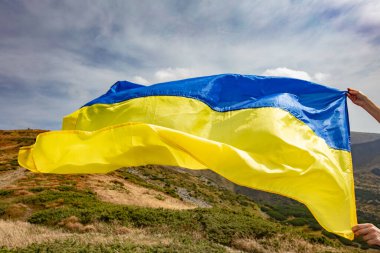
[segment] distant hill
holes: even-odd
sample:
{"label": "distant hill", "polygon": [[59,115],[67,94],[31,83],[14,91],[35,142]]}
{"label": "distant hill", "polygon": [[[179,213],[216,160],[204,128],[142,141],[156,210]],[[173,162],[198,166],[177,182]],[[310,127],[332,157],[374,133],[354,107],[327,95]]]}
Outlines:
{"label": "distant hill", "polygon": [[370,142],[378,140],[380,140],[380,134],[374,133],[355,132],[354,132],[351,132],[351,144],[353,145],[357,144],[361,144]]}
{"label": "distant hill", "polygon": [[352,153],[354,168],[358,170],[362,170],[371,167],[376,167],[380,168],[380,134],[352,133]]}

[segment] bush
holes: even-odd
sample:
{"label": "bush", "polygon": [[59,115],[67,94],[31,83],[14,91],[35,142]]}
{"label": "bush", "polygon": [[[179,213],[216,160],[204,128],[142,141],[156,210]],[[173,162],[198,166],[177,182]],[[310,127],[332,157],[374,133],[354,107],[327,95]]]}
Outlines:
{"label": "bush", "polygon": [[168,244],[161,244],[151,245],[137,244],[126,241],[124,242],[112,242],[105,244],[89,243],[74,239],[69,239],[62,241],[47,242],[40,244],[33,244],[23,249],[0,249],[0,253],[5,252],[29,253],[30,252],[59,252],[74,253],[81,252],[102,253],[123,252],[146,253],[161,253],[190,252],[224,253],[228,251],[223,246],[204,240],[194,240],[191,238],[178,238],[180,239]]}
{"label": "bush", "polygon": [[50,202],[59,200],[63,200],[63,203],[69,206],[84,207],[92,206],[94,202],[98,202],[95,195],[93,193],[85,191],[71,192],[73,191],[65,191],[45,190],[36,195],[25,197],[20,201],[26,204],[30,204],[39,206],[43,208]]}
{"label": "bush", "polygon": [[2,197],[7,196],[8,196],[12,194],[13,194],[14,190],[12,190],[0,189],[0,196],[4,196]]}
{"label": "bush", "polygon": [[273,211],[274,210],[286,217],[298,217],[309,218],[313,218],[313,217],[310,211],[303,205],[299,203],[293,203],[295,204],[278,205],[273,207]]}
{"label": "bush", "polygon": [[294,226],[303,226],[308,224],[308,220],[307,220],[304,218],[295,218],[293,219],[288,221],[288,223]]}
{"label": "bush", "polygon": [[4,215],[6,211],[6,207],[4,206],[0,206],[0,216]]}
{"label": "bush", "polygon": [[45,190],[45,187],[33,187],[35,188],[31,188],[28,190],[35,193],[40,192],[41,192]]}
{"label": "bush", "polygon": [[338,239],[341,243],[347,246],[354,246],[355,244],[350,240],[343,237],[340,237],[339,235]]}
{"label": "bush", "polygon": [[259,238],[271,235],[280,228],[273,226],[273,223],[254,217],[248,213],[227,211],[222,209],[214,209],[209,212],[204,211],[204,212],[201,216],[199,221],[203,226],[208,238],[215,242],[225,245],[230,245],[233,239],[238,238],[247,238],[252,237]]}
{"label": "bush", "polygon": [[324,231],[323,229],[322,234],[328,238],[333,239],[337,238],[338,236],[333,233],[329,232],[325,230]]}
{"label": "bush", "polygon": [[60,191],[75,191],[76,189],[76,188],[70,185],[59,185],[61,186],[57,186],[57,189]]}
{"label": "bush", "polygon": [[287,219],[287,217],[278,212],[274,210],[267,210],[269,211],[265,212],[273,218],[279,221],[283,221]]}
{"label": "bush", "polygon": [[236,210],[229,210],[216,208],[204,209],[182,210],[169,210],[115,205],[99,202],[94,202],[92,206],[88,206],[80,208],[74,206],[52,209],[42,210],[33,214],[28,220],[30,223],[50,225],[56,225],[63,220],[71,216],[77,217],[81,224],[86,224],[96,222],[116,222],[129,226],[150,228],[157,230],[163,228],[168,229],[174,233],[192,233],[197,230],[199,234],[204,234],[208,239],[214,242],[226,245],[230,245],[234,238],[245,238],[252,237],[259,238],[268,236],[279,230],[278,226],[273,226],[273,223],[254,216],[248,211]]}
{"label": "bush", "polygon": [[308,226],[310,226],[308,227],[314,231],[319,231],[323,229],[319,223],[318,223],[314,220],[309,220]]}
{"label": "bush", "polygon": [[303,238],[312,243],[316,243],[328,246],[335,246],[335,243],[331,240],[323,235],[311,234],[305,234],[303,233],[301,234]]}

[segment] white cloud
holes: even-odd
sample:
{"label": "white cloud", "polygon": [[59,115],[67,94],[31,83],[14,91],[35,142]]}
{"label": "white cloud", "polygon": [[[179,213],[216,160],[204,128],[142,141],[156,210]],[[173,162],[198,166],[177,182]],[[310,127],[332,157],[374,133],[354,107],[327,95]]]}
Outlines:
{"label": "white cloud", "polygon": [[134,76],[132,80],[132,82],[134,82],[138,84],[147,85],[151,83],[146,79],[140,76]]}
{"label": "white cloud", "polygon": [[156,72],[155,72],[154,76],[157,82],[162,82],[175,80],[188,78],[192,76],[194,76],[194,72],[192,70],[185,68],[168,68],[164,69],[161,69]]}
{"label": "white cloud", "polygon": [[362,24],[375,25],[380,25],[380,2],[376,0],[377,1],[369,1],[364,5],[360,8],[359,13],[359,20]]}
{"label": "white cloud", "polygon": [[285,67],[278,67],[280,68],[268,69],[263,72],[263,75],[272,76],[288,77],[305,80],[308,81],[319,82],[323,82],[327,81],[330,75],[324,73],[318,72],[313,75],[310,74],[304,71],[290,69]]}
{"label": "white cloud", "polygon": [[327,81],[330,76],[331,75],[327,74],[324,73],[319,72],[313,75],[313,80],[315,80],[317,82],[323,82]]}
{"label": "white cloud", "polygon": [[304,80],[309,81],[312,79],[308,73],[303,71],[294,70],[284,67],[281,67],[273,69],[268,69],[264,71],[263,75],[274,76],[290,77]]}
{"label": "white cloud", "polygon": [[345,14],[346,15],[357,20],[359,25],[380,25],[380,2],[377,0],[368,0],[364,1],[350,0],[329,0],[324,4],[337,8],[341,8],[346,6],[350,7]]}

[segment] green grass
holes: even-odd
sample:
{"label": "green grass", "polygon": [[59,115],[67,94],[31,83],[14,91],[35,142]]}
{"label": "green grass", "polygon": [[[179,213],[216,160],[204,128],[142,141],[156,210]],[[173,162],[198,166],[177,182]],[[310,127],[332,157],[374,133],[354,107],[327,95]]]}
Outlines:
{"label": "green grass", "polygon": [[199,177],[184,173],[179,172],[169,168],[165,168],[154,165],[149,165],[140,167],[126,168],[117,171],[117,174],[131,182],[147,188],[150,188],[164,193],[176,198],[180,198],[177,192],[177,188],[185,188],[188,192],[190,196],[206,202],[212,206],[245,206],[257,209],[257,205],[247,197],[242,195],[236,194],[226,189],[219,188],[215,185],[204,182]]}
{"label": "green grass", "polygon": [[22,145],[24,146],[28,146],[33,144],[34,142],[35,144],[35,137],[21,137],[17,139],[16,140],[17,143]]}
{"label": "green grass", "polygon": [[165,229],[170,231],[184,234],[195,231],[203,235],[209,240],[213,242],[229,246],[234,238],[247,238],[251,237],[258,238],[269,236],[281,230],[280,226],[277,226],[270,222],[254,216],[251,211],[245,210],[236,211],[216,208],[205,209],[183,210],[181,211],[115,205],[98,202],[94,202],[92,206],[82,207],[67,207],[43,210],[36,212],[29,218],[29,222],[36,224],[50,225],[52,226],[56,225],[62,220],[71,216],[76,216],[84,224],[98,222],[113,223],[117,222],[126,226],[130,226],[138,228],[147,228],[155,230]]}
{"label": "green grass", "polygon": [[35,187],[27,189],[31,192],[34,192],[35,193],[44,191],[46,188],[44,187]]}
{"label": "green grass", "polygon": [[[52,226],[57,226],[62,220],[71,216],[77,216],[82,224],[88,224],[100,222],[112,224],[116,222],[125,226],[150,229],[157,231],[163,229],[184,235],[196,232],[200,234],[206,239],[214,243],[230,246],[233,239],[240,238],[261,238],[266,236],[270,236],[281,230],[281,226],[256,216],[255,210],[251,208],[239,207],[222,208],[216,207],[204,209],[180,210],[170,210],[118,205],[99,201],[93,193],[89,191],[71,191],[45,190],[38,192],[32,196],[21,197],[19,201],[25,204],[32,206],[40,211],[34,212],[28,220],[30,223]],[[62,206],[53,208],[46,208],[49,204],[57,201],[61,201]]]}
{"label": "green grass", "polygon": [[[4,214],[6,205],[14,203],[24,203],[32,210],[28,219],[30,223],[70,230],[59,223],[70,216],[76,216],[83,225],[92,224],[118,224],[131,228],[140,228],[151,232],[164,231],[171,234],[173,240],[170,244],[140,245],[116,242],[106,246],[90,244],[71,240],[51,242],[30,246],[16,252],[55,252],[59,249],[66,248],[67,252],[105,252],[109,249],[124,252],[226,252],[222,246],[233,247],[233,242],[239,239],[253,239],[270,238],[278,234],[300,235],[305,240],[314,243],[331,246],[338,241],[337,237],[331,237],[318,231],[311,233],[314,219],[306,208],[297,204],[284,206],[279,204],[273,205],[262,205],[260,209],[270,215],[273,219],[267,220],[260,217],[257,211],[258,207],[256,203],[246,197],[215,186],[202,181],[199,177],[156,166],[150,166],[139,168],[134,168],[137,172],[132,172],[125,169],[114,172],[115,179],[111,185],[119,190],[124,187],[121,181],[125,178],[139,185],[179,198],[176,190],[180,187],[186,189],[190,196],[200,199],[210,204],[212,208],[200,208],[188,210],[171,210],[119,205],[100,201],[95,193],[78,185],[78,177],[61,175],[48,175],[44,176],[33,174],[19,181],[25,187],[31,179],[34,185],[28,189],[34,195],[16,196],[4,189],[0,194],[7,203],[0,207],[0,216]],[[50,179],[55,182],[54,186],[49,186],[43,182],[43,177],[48,183]],[[35,182],[42,182],[38,187]],[[322,231],[319,226],[314,229]],[[102,251],[95,250],[105,248]],[[347,244],[346,240],[341,243]]]}
{"label": "green grass", "polygon": [[323,229],[318,223],[315,219],[311,213],[305,206],[301,204],[296,202],[282,204],[281,203],[277,204],[266,204],[260,207],[261,210],[266,213],[272,218],[285,224],[290,224],[294,226],[306,226],[310,229],[314,231],[322,231]]}
{"label": "green grass", "polygon": [[13,194],[14,190],[12,190],[0,189],[0,197],[5,197]]}
{"label": "green grass", "polygon": [[5,214],[6,210],[6,206],[2,204],[1,206],[0,204],[0,216],[4,214]]}
{"label": "green grass", "polygon": [[[219,245],[231,246],[234,239],[271,237],[277,233],[299,233],[287,225],[293,218],[294,225],[301,226],[296,221],[309,224],[309,213],[303,212],[302,207],[288,208],[284,209],[280,206],[273,206],[267,205],[261,207],[262,211],[272,214],[282,215],[285,220],[283,224],[264,219],[258,216],[257,207],[253,201],[244,196],[235,194],[226,190],[217,188],[211,185],[200,183],[198,177],[176,172],[168,172],[166,183],[154,184],[155,179],[162,182],[164,175],[150,178],[149,174],[152,170],[159,174],[165,173],[152,166],[144,172],[145,181],[138,176],[131,174],[139,184],[166,192],[170,190],[175,191],[176,187],[184,187],[196,197],[202,199],[206,199],[212,203],[212,208],[202,208],[187,210],[171,210],[119,205],[100,201],[95,193],[89,190],[76,188],[76,184],[66,184],[67,178],[62,176],[62,185],[50,189],[46,187],[34,187],[29,190],[35,194],[30,196],[19,196],[14,198],[14,202],[26,204],[34,211],[28,219],[29,223],[58,227],[61,221],[71,216],[76,216],[82,224],[105,223],[110,225],[114,223],[129,227],[141,228],[156,231],[165,230],[179,237],[196,233],[200,235],[202,239]],[[331,239],[321,234],[315,234],[311,237],[308,233],[301,234],[302,237],[310,242],[331,245]],[[119,171],[114,174],[122,176],[130,175],[125,171]],[[292,219],[285,215],[292,215]],[[188,179],[182,179],[183,175]]]}
{"label": "green grass", "polygon": [[169,244],[159,243],[155,245],[150,245],[138,244],[126,241],[127,242],[111,242],[107,244],[85,243],[81,243],[74,239],[72,239],[61,241],[57,241],[40,244],[34,244],[22,249],[7,249],[3,248],[0,252],[9,253],[18,252],[22,253],[43,252],[49,252],[82,253],[89,252],[94,253],[98,252],[105,253],[123,252],[140,253],[167,253],[198,252],[221,253],[227,252],[225,248],[220,245],[208,241],[203,239],[201,240],[192,240],[194,238],[182,237]]}

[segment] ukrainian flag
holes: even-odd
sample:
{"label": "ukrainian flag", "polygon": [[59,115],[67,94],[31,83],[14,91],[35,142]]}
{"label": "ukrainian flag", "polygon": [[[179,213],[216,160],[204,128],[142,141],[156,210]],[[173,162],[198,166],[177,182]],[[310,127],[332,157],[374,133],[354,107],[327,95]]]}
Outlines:
{"label": "ukrainian flag", "polygon": [[357,224],[354,191],[353,172],[349,138],[349,125],[345,92],[302,80],[287,78],[229,74],[223,74],[144,86],[125,81],[115,83],[107,93],[88,103],[63,119],[63,131],[54,131],[40,134],[34,145],[19,149],[19,164],[35,172],[50,173],[106,173],[121,167],[154,164],[177,166],[195,170],[210,169],[233,182],[240,185],[283,195],[303,203],[307,206],[321,225],[327,230],[353,240],[351,227]]}

